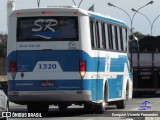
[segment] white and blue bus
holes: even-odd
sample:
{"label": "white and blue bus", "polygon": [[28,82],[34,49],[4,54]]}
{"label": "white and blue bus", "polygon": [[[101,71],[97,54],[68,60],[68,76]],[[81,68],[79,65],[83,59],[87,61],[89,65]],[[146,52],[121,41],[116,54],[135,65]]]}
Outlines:
{"label": "white and blue bus", "polygon": [[115,104],[120,109],[125,108],[125,100],[132,98],[132,75],[130,71],[130,65],[128,57],[129,50],[128,43],[128,38],[130,31],[126,24],[122,21],[106,16],[92,12],[87,11],[74,7],[53,7],[51,8],[43,8],[29,9],[15,10],[9,14],[8,21],[8,45],[7,54],[8,58],[7,65],[7,71],[9,89],[8,93],[10,102],[11,101],[18,104],[26,104],[29,112],[42,110],[47,112],[49,109],[49,105],[55,105],[59,107],[59,109],[67,109],[67,107],[73,104],[80,105],[84,105],[84,109],[101,113],[105,111],[105,104]]}

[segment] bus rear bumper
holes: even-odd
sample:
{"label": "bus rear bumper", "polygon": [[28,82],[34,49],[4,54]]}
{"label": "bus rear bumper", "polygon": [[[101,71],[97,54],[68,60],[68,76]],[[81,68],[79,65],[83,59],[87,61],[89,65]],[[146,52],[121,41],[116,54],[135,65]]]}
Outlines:
{"label": "bus rear bumper", "polygon": [[72,91],[74,90],[69,91],[65,90],[66,91],[10,91],[8,92],[9,100],[9,101],[16,102],[58,102],[65,101],[63,102],[76,101],[91,101],[92,99],[91,95],[91,91],[87,90],[80,90]]}

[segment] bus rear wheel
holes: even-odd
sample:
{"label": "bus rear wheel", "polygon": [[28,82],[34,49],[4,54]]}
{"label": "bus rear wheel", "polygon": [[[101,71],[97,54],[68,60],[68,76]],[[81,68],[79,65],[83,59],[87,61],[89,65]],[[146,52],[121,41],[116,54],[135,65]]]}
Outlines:
{"label": "bus rear wheel", "polygon": [[95,113],[100,114],[105,112],[105,102],[103,102],[97,105],[95,105]]}
{"label": "bus rear wheel", "polygon": [[129,94],[129,90],[127,85],[126,89],[125,98],[126,96],[125,100],[121,100],[116,102],[117,109],[124,109],[126,106],[126,102],[128,98]]}
{"label": "bus rear wheel", "polygon": [[69,105],[63,104],[59,104],[58,107],[60,110],[67,110],[68,106]]}
{"label": "bus rear wheel", "polygon": [[45,104],[28,104],[27,106],[28,112],[32,113],[35,112],[33,113],[37,112],[44,113],[48,113],[49,109],[49,105]]}
{"label": "bus rear wheel", "polygon": [[94,111],[94,105],[90,103],[84,103],[84,110],[89,113],[93,113]]}
{"label": "bus rear wheel", "polygon": [[117,109],[124,109],[126,106],[126,100],[121,100],[116,102]]}

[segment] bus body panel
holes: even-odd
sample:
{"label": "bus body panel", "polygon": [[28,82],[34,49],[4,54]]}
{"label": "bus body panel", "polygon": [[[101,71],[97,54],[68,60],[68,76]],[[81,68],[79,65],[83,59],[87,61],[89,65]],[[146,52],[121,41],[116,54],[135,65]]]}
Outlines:
{"label": "bus body panel", "polygon": [[[76,11],[77,13],[71,15],[70,13],[76,10],[69,10],[65,12],[70,14],[63,14],[63,10],[61,10],[59,14],[55,14],[56,17],[61,16],[73,16],[78,18],[78,40],[74,41],[73,40],[63,41],[29,41],[31,42],[22,41],[17,42],[17,36],[11,31],[16,31],[17,26],[17,16],[16,12],[11,14],[9,21],[9,29],[9,37],[8,48],[9,48],[7,53],[8,57],[8,74],[7,72],[9,87],[9,92],[8,92],[10,101],[18,103],[25,103],[39,101],[47,102],[51,102],[51,103],[64,101],[68,102],[72,102],[76,101],[98,103],[103,100],[105,87],[107,87],[107,95],[108,97],[107,102],[125,99],[125,93],[124,93],[127,81],[129,81],[130,93],[128,98],[131,98],[132,87],[131,75],[129,69],[129,64],[128,59],[126,53],[115,52],[104,50],[94,50],[91,45],[90,19],[90,15],[88,15],[82,11]],[[22,13],[21,17],[41,17],[40,13],[41,9],[34,11],[38,12],[34,15],[27,14],[27,15],[24,14],[27,10],[17,11]],[[85,60],[86,64],[86,70],[84,77],[80,76],[80,62]],[[16,61],[17,72],[11,72],[11,61]],[[51,15],[44,15],[43,19],[46,17],[50,18]],[[49,11],[53,9],[43,9]],[[29,9],[28,12],[33,12]],[[103,19],[104,21],[109,20],[107,19]],[[115,20],[109,22],[114,22],[115,25]],[[57,8],[55,11],[59,11]],[[101,20],[101,17],[97,18]],[[11,23],[16,23],[12,25]]]}

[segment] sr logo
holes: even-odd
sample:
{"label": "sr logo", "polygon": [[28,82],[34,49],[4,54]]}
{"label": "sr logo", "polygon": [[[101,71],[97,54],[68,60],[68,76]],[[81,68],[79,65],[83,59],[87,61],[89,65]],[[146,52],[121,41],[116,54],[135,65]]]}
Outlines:
{"label": "sr logo", "polygon": [[[34,28],[32,28],[33,33],[34,32],[45,31],[48,29],[52,32],[55,32],[55,29],[52,28],[58,24],[58,21],[54,19],[39,19],[35,21],[34,24]],[[45,27],[44,25],[45,23]]]}

